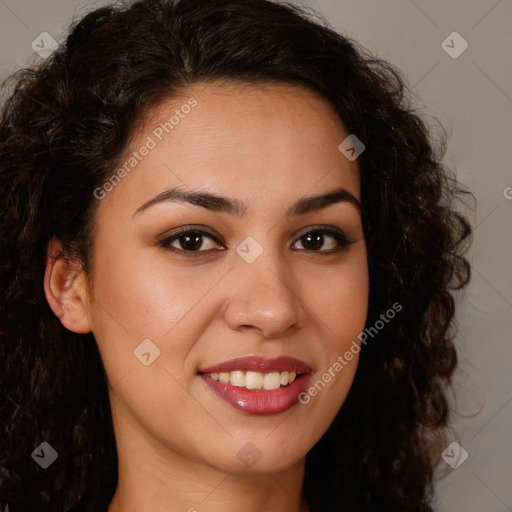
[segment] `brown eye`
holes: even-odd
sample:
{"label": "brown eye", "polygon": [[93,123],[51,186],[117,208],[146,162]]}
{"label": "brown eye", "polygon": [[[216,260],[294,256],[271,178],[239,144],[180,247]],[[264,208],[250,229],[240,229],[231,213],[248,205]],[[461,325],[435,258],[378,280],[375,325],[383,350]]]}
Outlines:
{"label": "brown eye", "polygon": [[183,235],[176,239],[180,244],[180,245],[183,250],[194,251],[199,250],[203,244],[202,235],[198,234],[194,234],[192,235]]}
{"label": "brown eye", "polygon": [[324,244],[325,240],[324,234],[319,232],[311,232],[301,237],[300,240],[304,248],[308,250],[320,250]]}
{"label": "brown eye", "polygon": [[316,252],[335,253],[345,248],[353,242],[349,240],[340,232],[329,229],[315,229],[303,234],[296,242],[301,244],[304,250]]}
{"label": "brown eye", "polygon": [[214,250],[221,250],[224,248],[215,239],[214,235],[201,230],[186,228],[188,229],[183,229],[164,239],[158,242],[160,246],[170,250],[184,257],[193,256],[199,256],[203,253],[210,252]]}

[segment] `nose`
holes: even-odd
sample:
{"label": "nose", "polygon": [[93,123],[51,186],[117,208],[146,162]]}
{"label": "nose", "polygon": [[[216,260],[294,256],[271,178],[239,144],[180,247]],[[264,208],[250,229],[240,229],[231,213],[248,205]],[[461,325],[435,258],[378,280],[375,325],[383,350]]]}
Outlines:
{"label": "nose", "polygon": [[229,294],[223,305],[223,314],[225,322],[231,329],[239,331],[255,331],[265,338],[282,338],[302,328],[306,322],[307,314],[303,300],[299,295],[298,281],[290,269],[285,267],[278,255],[273,255],[268,251],[264,251],[262,255],[252,263],[247,263],[240,258],[236,263],[231,275]]}

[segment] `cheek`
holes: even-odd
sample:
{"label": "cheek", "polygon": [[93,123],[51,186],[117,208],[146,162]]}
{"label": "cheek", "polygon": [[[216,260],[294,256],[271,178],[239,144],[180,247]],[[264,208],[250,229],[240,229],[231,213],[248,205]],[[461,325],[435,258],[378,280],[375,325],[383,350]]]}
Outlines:
{"label": "cheek", "polygon": [[115,323],[136,338],[153,337],[161,338],[184,318],[204,296],[206,291],[217,281],[222,274],[212,267],[209,272],[201,274],[199,279],[197,269],[187,269],[171,263],[162,255],[158,257],[148,251],[137,251],[123,252],[107,246],[104,250],[98,251],[94,275],[94,296],[100,307],[96,310],[98,322],[94,322],[97,329],[101,330],[100,319],[109,324]]}
{"label": "cheek", "polygon": [[353,340],[357,340],[357,336],[363,331],[367,317],[369,293],[369,278],[365,252],[360,251],[345,265],[341,265],[336,269],[317,278],[316,286],[310,283],[311,292],[308,300],[319,320],[330,334],[325,336],[326,348],[330,351],[340,351]]}
{"label": "cheek", "polygon": [[[166,392],[176,388],[179,396],[166,395],[166,402],[175,398],[180,402],[184,398],[179,392],[186,379],[184,364],[195,343],[215,319],[220,302],[212,302],[209,292],[226,272],[221,267],[210,266],[208,272],[199,273],[198,269],[173,266],[164,258],[149,257],[142,251],[122,252],[106,245],[104,250],[98,251],[94,271],[94,301],[92,311],[93,332],[110,382],[114,386],[122,380],[124,387],[128,386],[128,381],[136,381],[140,377],[140,385],[136,385],[125,395],[134,401],[146,384],[152,389],[158,389],[163,383],[158,380],[163,379]],[[149,351],[151,364],[147,368],[139,357]],[[180,384],[171,379],[167,369]]]}
{"label": "cheek", "polygon": [[322,411],[321,415],[324,427],[330,423],[343,403],[351,387],[357,368],[361,344],[359,338],[364,329],[367,316],[369,292],[369,279],[365,253],[361,253],[345,265],[341,265],[330,277],[325,276],[321,281],[322,286],[314,287],[314,293],[310,294],[313,316],[317,318],[316,327],[322,332],[318,338],[322,340],[321,353],[318,358],[319,365],[313,375],[303,400],[304,404]]}

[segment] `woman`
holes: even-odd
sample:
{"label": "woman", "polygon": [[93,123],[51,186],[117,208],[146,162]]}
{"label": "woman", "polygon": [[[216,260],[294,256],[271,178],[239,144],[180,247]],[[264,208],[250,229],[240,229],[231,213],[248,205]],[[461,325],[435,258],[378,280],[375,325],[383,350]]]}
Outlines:
{"label": "woman", "polygon": [[441,161],[441,150],[409,103],[400,73],[298,8],[264,0],[142,0],[123,7],[104,7],[89,14],[73,27],[65,43],[41,65],[14,74],[0,123],[1,284],[6,296],[0,305],[2,422],[0,503],[11,511],[227,511],[231,510],[320,511],[433,511],[433,471],[448,441],[445,430],[450,415],[446,391],[456,364],[452,290],[466,286],[471,271],[464,255],[471,233],[467,219],[453,208],[461,189]]}

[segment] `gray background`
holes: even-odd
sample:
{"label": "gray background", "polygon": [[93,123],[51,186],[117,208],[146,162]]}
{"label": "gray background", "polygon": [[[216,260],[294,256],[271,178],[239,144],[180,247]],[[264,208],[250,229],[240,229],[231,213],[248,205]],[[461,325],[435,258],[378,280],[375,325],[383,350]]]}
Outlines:
{"label": "gray background", "polygon": [[[437,484],[440,512],[501,512],[512,510],[512,385],[510,332],[512,328],[512,273],[509,268],[512,247],[512,157],[512,0],[301,0],[302,4],[315,8],[338,30],[353,37],[375,54],[394,63],[403,71],[417,98],[419,108],[427,115],[437,117],[451,137],[444,163],[456,170],[459,178],[477,196],[477,209],[469,215],[475,229],[473,246],[469,254],[474,269],[471,286],[457,299],[460,306],[458,313],[460,364],[455,382],[457,396],[452,441],[458,441],[467,451],[470,457],[454,471],[441,459],[441,470],[447,470],[447,476]],[[43,32],[48,32],[60,43],[71,19],[110,1],[46,0],[0,0],[0,79],[24,65],[42,60],[30,45]],[[440,45],[455,30],[468,42],[468,49],[455,60]]]}

